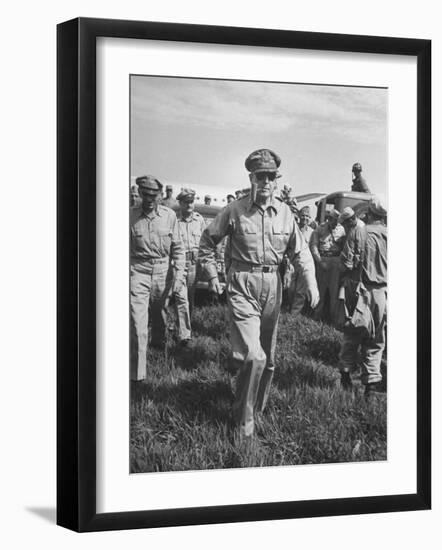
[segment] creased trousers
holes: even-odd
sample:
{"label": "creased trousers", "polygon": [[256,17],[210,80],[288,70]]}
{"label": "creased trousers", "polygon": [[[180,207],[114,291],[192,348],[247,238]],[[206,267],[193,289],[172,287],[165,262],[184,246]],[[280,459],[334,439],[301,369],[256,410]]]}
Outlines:
{"label": "creased trousers", "polygon": [[132,380],[142,380],[146,378],[146,359],[148,339],[149,305],[151,316],[151,344],[156,345],[163,345],[165,340],[165,329],[167,316],[165,309],[165,303],[168,283],[169,257],[165,261],[132,263],[130,269],[130,331],[131,349],[130,376]]}
{"label": "creased trousers", "polygon": [[178,320],[178,334],[179,340],[191,339],[191,317],[194,304],[195,288],[197,269],[196,263],[188,262],[187,261],[186,266],[185,284],[181,286],[180,290],[174,294],[176,311]]}
{"label": "creased trousers", "polygon": [[[315,318],[329,321],[333,324],[336,324],[337,320],[338,306],[338,298],[341,275],[340,264],[340,257],[323,257],[322,259],[327,265],[328,269],[325,271],[321,266],[317,266],[316,273],[318,287],[320,300],[315,312]],[[326,307],[327,300],[328,296],[328,311]]]}
{"label": "creased trousers", "polygon": [[375,334],[374,338],[367,338],[359,331],[344,329],[344,336],[340,354],[340,362],[339,367],[341,372],[351,372],[356,368],[359,361],[359,357],[358,353],[360,348],[361,381],[364,385],[378,382],[382,380],[381,369],[381,363],[383,352],[385,348],[386,312],[386,287],[375,289],[368,289],[369,303],[370,310],[372,314],[375,327]]}
{"label": "creased trousers", "polygon": [[233,407],[234,420],[240,426],[240,430],[243,435],[252,435],[254,431],[254,413],[263,411],[267,401],[274,372],[274,359],[277,331],[277,327],[281,304],[282,290],[281,278],[278,272],[270,273],[235,271],[231,269],[229,273],[227,284],[227,298],[230,318],[233,367],[237,374],[235,397]]}

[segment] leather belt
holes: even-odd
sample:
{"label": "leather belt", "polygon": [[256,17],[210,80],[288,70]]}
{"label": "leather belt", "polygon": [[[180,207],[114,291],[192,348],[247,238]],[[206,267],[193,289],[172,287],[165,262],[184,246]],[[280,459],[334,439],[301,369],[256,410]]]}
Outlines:
{"label": "leather belt", "polygon": [[279,264],[265,265],[256,265],[239,262],[233,261],[231,267],[234,271],[253,272],[272,273],[277,272],[279,268]]}

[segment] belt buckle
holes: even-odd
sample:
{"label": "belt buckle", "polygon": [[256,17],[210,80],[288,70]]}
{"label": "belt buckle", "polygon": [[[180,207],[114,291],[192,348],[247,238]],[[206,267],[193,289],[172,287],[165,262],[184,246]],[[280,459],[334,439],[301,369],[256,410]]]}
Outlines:
{"label": "belt buckle", "polygon": [[262,271],[265,273],[269,273],[271,269],[271,267],[269,266],[263,266]]}

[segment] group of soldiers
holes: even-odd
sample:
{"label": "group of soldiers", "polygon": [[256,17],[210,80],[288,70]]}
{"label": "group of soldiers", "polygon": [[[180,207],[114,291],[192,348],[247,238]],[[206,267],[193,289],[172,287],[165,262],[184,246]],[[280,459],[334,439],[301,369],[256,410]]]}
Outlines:
{"label": "group of soldiers", "polygon": [[[361,225],[350,208],[343,212],[331,211],[324,224],[313,230],[309,210],[305,208],[297,212],[299,224],[295,216],[294,205],[275,196],[281,158],[270,149],[258,149],[245,159],[250,184],[247,195],[232,199],[208,226],[195,209],[195,191],[184,188],[175,199],[179,206],[177,214],[166,205],[162,195],[162,185],[153,175],[136,178],[141,205],[131,210],[131,263],[130,282],[131,304],[131,380],[143,381],[147,374],[146,355],[148,344],[148,314],[152,315],[150,346],[163,349],[165,345],[165,330],[169,297],[174,296],[178,317],[178,333],[180,344],[184,348],[191,346],[191,319],[194,285],[199,270],[208,281],[209,291],[220,295],[224,290],[218,278],[216,251],[223,239],[228,239],[228,269],[225,288],[229,315],[232,371],[236,373],[236,387],[232,412],[240,441],[252,441],[256,421],[263,412],[268,398],[275,367],[275,348],[284,282],[280,266],[287,261],[292,267],[293,306],[297,311],[309,306],[315,313],[325,304],[324,287],[329,296],[337,284],[342,286],[348,308],[347,320],[351,321],[352,310],[360,295],[364,298],[371,320],[370,331],[357,330],[347,322],[340,359],[342,387],[349,390],[352,384],[351,374],[357,366],[359,352],[362,358],[362,381],[369,396],[381,378],[380,361],[385,344],[386,265],[386,229],[382,219],[387,214],[378,202],[370,203],[367,222]],[[336,264],[339,275],[335,279],[327,275]]]}

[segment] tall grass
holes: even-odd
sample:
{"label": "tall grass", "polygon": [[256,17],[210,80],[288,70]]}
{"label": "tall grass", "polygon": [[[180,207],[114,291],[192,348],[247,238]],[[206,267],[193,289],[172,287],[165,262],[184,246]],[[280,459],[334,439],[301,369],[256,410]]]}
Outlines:
{"label": "tall grass", "polygon": [[257,427],[257,440],[251,451],[245,452],[235,445],[231,413],[233,381],[228,371],[230,348],[226,308],[223,304],[196,308],[193,320],[194,346],[187,354],[175,345],[173,330],[169,333],[166,351],[148,350],[148,377],[145,384],[134,384],[131,388],[131,427],[130,456],[131,472],[168,471],[342,462],[386,460],[386,394],[379,394],[373,401],[365,402],[358,379],[354,393],[345,392],[340,388],[337,366],[341,335],[331,327],[304,317],[295,318],[286,312],[281,315],[278,338],[275,376],[267,408]]}

